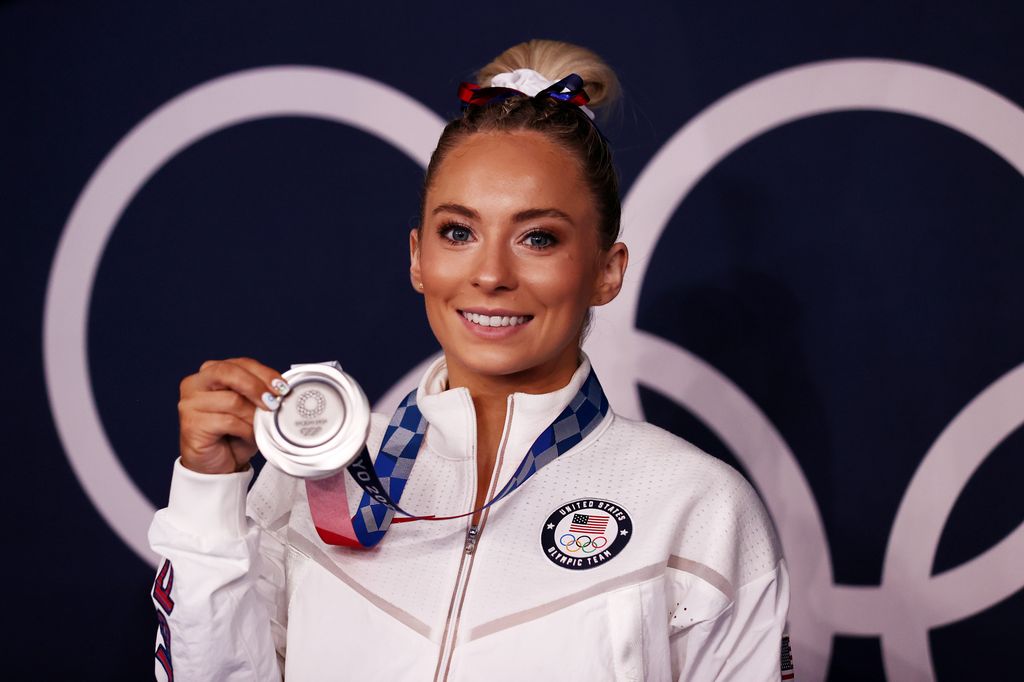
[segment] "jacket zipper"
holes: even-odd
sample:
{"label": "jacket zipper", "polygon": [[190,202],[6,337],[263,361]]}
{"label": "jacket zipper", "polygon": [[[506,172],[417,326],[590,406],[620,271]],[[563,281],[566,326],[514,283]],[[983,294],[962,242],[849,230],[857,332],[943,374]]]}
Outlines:
{"label": "jacket zipper", "polygon": [[[458,631],[459,621],[466,590],[475,556],[476,547],[490,511],[489,507],[482,512],[478,525],[473,525],[471,519],[468,526],[459,569],[453,591],[434,678],[435,682],[447,680]],[[509,395],[506,413],[506,419],[495,463],[491,475],[487,498],[492,500],[500,473],[514,407],[513,397]]]}

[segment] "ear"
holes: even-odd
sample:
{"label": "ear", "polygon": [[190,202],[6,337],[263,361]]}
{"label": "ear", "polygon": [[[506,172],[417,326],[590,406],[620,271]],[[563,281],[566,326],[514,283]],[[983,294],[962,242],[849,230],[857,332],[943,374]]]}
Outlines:
{"label": "ear", "polygon": [[590,304],[592,306],[600,306],[611,302],[618,294],[622,286],[625,272],[628,262],[628,250],[625,244],[618,241],[600,256],[596,286]]}
{"label": "ear", "polygon": [[410,282],[414,290],[418,292],[422,292],[422,281],[420,265],[420,246],[419,242],[420,232],[418,228],[412,228],[409,234],[410,260]]}

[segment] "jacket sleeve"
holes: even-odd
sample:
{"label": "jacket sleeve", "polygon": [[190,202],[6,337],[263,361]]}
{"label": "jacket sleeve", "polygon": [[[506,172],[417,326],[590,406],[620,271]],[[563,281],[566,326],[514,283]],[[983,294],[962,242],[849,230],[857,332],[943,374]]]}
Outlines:
{"label": "jacket sleeve", "polygon": [[674,637],[670,640],[673,658],[681,663],[679,680],[704,680],[722,682],[766,682],[792,679],[791,668],[780,667],[780,656],[783,666],[789,657],[780,655],[785,648],[784,634],[789,602],[789,580],[784,560],[780,560],[773,570],[737,588],[722,610],[714,617],[694,625],[684,636]]}
{"label": "jacket sleeve", "polygon": [[[284,562],[285,544],[280,532],[267,527],[267,508],[260,514],[246,515],[246,491],[253,472],[221,475],[200,474],[184,468],[178,460],[175,464],[168,507],[157,512],[149,530],[150,547],[163,557],[151,592],[158,619],[155,668],[157,680],[279,681],[282,677],[279,657],[283,657],[286,607]],[[265,470],[256,484],[259,488],[265,476],[272,479],[274,474]]]}

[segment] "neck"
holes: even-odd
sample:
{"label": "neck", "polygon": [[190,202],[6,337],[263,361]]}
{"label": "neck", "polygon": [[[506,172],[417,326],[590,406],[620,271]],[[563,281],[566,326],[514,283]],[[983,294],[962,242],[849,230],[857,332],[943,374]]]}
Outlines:
{"label": "neck", "polygon": [[[506,417],[507,396],[516,392],[536,394],[548,393],[567,386],[579,364],[578,344],[572,344],[569,348],[551,361],[524,371],[504,375],[482,374],[452,359],[448,360],[448,388],[468,387],[474,405],[477,430],[476,456],[478,489],[475,508],[480,507],[486,501],[487,487],[492,476]],[[478,523],[478,517],[474,516],[473,524]]]}

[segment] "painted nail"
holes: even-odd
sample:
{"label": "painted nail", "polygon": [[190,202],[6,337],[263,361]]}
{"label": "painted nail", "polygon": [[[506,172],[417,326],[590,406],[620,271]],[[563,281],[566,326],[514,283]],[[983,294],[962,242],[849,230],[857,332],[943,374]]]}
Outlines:
{"label": "painted nail", "polygon": [[280,405],[280,399],[269,392],[264,392],[261,397],[264,404],[272,411],[274,411],[278,409]]}
{"label": "painted nail", "polygon": [[287,395],[290,391],[290,387],[287,382],[280,378],[276,378],[271,381],[272,388],[281,396]]}

